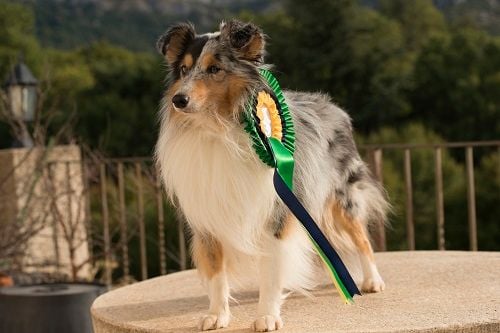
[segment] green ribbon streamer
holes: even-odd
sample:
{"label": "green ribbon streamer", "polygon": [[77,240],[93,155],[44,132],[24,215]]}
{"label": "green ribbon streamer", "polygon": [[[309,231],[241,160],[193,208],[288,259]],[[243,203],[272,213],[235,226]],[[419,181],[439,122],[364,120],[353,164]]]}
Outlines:
{"label": "green ribbon streamer", "polygon": [[281,141],[273,137],[269,137],[268,140],[276,163],[276,167],[279,174],[284,181],[286,183],[290,190],[293,190],[293,180],[294,160],[293,156],[288,149],[285,148]]}

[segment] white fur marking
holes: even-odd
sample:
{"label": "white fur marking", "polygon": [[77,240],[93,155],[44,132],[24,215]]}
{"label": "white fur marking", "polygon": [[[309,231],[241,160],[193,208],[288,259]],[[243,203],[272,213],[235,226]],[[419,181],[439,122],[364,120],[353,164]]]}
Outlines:
{"label": "white fur marking", "polygon": [[276,196],[272,183],[272,169],[263,164],[256,156],[252,149],[248,135],[239,127],[222,135],[214,135],[195,126],[179,129],[170,123],[161,135],[158,147],[158,157],[165,186],[170,195],[177,199],[190,226],[198,232],[214,235],[226,247],[230,247],[247,254],[257,254],[260,248],[259,244],[260,238],[264,232],[263,228],[271,214]]}
{"label": "white fur marking", "polygon": [[210,302],[209,313],[201,318],[199,322],[198,328],[203,331],[208,330],[227,327],[229,324],[230,318],[230,314],[228,301],[229,297],[229,288],[227,278],[224,271],[213,276],[208,282],[208,294]]}
{"label": "white fur marking", "polygon": [[382,278],[379,273],[377,268],[374,262],[370,261],[364,254],[360,254],[360,259],[362,266],[364,278],[362,286],[362,291],[367,292],[379,292],[385,290],[385,284]]}

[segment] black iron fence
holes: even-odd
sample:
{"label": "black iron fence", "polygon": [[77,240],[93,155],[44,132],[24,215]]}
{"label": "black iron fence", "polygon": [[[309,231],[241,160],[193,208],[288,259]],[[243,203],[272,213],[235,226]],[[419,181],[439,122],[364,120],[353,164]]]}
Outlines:
{"label": "black iron fence", "polygon": [[[497,168],[495,178],[490,180],[499,184],[500,172],[500,141],[483,141],[479,142],[462,142],[427,144],[397,144],[365,145],[359,148],[365,151],[366,157],[376,178],[384,185],[383,173],[384,155],[389,152],[399,151],[403,153],[404,187],[405,200],[406,242],[409,250],[415,250],[415,212],[413,199],[414,193],[414,184],[412,168],[412,155],[414,151],[425,150],[433,152],[433,159],[426,162],[433,164],[434,172],[434,196],[437,249],[445,251],[445,212],[443,182],[443,152],[449,150],[455,150],[455,155],[460,156],[460,150],[464,153],[466,188],[467,214],[469,243],[469,250],[474,251],[478,250],[476,207],[476,198],[474,162],[474,151],[483,148],[489,149],[491,153],[496,154]],[[372,235],[374,239],[376,250],[385,251],[387,247],[386,236],[386,229],[383,223],[378,223]],[[500,188],[496,187],[497,197],[500,201]]]}
{"label": "black iron fence", "polygon": [[[108,285],[126,283],[189,268],[190,262],[187,246],[189,235],[182,221],[176,218],[175,208],[170,205],[164,193],[155,167],[150,157],[118,158],[98,158],[86,154],[82,161],[51,162],[46,166],[50,170],[54,163],[65,163],[66,179],[70,177],[71,164],[77,163],[82,166],[83,186],[81,198],[85,212],[83,221],[85,225],[90,256],[89,262],[94,269],[95,276]],[[426,216],[425,227],[433,226],[435,235],[429,238],[434,249],[445,250],[449,238],[445,231],[449,222],[446,215],[447,189],[456,185],[445,182],[447,176],[443,166],[459,175],[464,171],[464,175],[457,178],[455,182],[462,182],[466,190],[463,198],[466,203],[467,224],[468,248],[473,251],[478,250],[478,225],[476,195],[475,167],[484,156],[490,156],[490,164],[495,163],[494,178],[487,186],[491,186],[500,202],[500,141],[484,141],[426,144],[400,144],[362,145],[360,150],[370,166],[374,175],[393,194],[390,200],[400,206],[390,217],[392,225],[387,226],[381,221],[373,226],[371,232],[376,250],[420,249],[416,241],[419,235],[415,230],[416,217]],[[69,216],[73,215],[71,201],[79,198],[70,195],[76,191],[68,184],[66,193]],[[427,174],[422,176],[424,168]]]}

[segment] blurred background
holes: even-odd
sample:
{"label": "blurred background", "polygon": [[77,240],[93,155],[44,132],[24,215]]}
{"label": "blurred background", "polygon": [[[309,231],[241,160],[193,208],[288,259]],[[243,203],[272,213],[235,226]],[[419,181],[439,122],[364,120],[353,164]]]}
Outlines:
{"label": "blurred background", "polygon": [[[191,267],[186,244],[189,236],[162,193],[151,158],[158,131],[158,106],[164,87],[165,67],[154,47],[157,38],[174,22],[190,20],[200,33],[216,30],[221,19],[239,18],[259,24],[269,37],[267,62],[274,64],[276,75],[285,89],[326,92],[352,116],[358,145],[380,181],[384,183],[394,208],[388,228],[375,228],[374,235],[378,250],[434,249],[449,250],[500,250],[500,2],[496,0],[307,0],[189,0],[32,0],[0,1],[0,78],[4,79],[0,123],[0,203],[0,266],[0,273],[19,284],[38,281],[83,280],[119,285]],[[20,103],[28,103],[20,112],[32,111],[31,116],[16,115],[13,99],[18,86],[27,91]]]}

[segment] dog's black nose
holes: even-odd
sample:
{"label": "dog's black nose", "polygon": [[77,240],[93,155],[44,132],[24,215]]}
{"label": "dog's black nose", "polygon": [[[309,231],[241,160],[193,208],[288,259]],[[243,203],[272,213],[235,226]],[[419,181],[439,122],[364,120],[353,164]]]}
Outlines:
{"label": "dog's black nose", "polygon": [[176,94],[172,99],[172,101],[176,108],[184,108],[188,105],[189,99],[189,97],[183,94]]}

